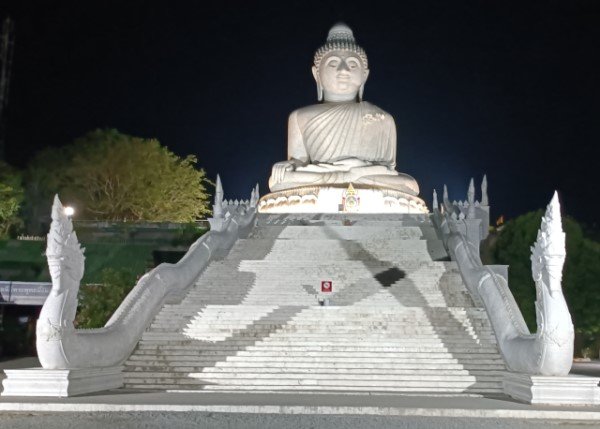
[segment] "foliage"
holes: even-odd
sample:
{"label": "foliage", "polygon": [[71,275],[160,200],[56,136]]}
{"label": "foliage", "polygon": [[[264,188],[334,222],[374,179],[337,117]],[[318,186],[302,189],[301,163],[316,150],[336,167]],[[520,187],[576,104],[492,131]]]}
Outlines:
{"label": "foliage", "polygon": [[[600,340],[600,273],[600,243],[584,237],[581,226],[570,217],[563,217],[563,228],[566,234],[566,246],[567,256],[563,272],[563,291],[570,309],[576,332],[587,343]],[[531,276],[530,247],[535,241],[543,213],[542,210],[528,213],[508,222],[500,233],[492,247],[492,256],[494,263],[509,264],[509,286],[517,302],[530,329],[535,330],[535,285]]]}
{"label": "foliage", "polygon": [[[68,183],[66,173],[70,157],[70,146],[62,148],[47,148],[37,153],[29,164],[24,176],[25,188],[25,199],[23,209],[27,232],[34,235],[39,235],[47,233],[50,220],[51,207],[54,194],[58,193],[62,195],[63,184]],[[45,220],[46,225],[42,225],[42,220]]]}
{"label": "foliage", "polygon": [[123,301],[126,296],[135,285],[136,281],[135,275],[130,271],[126,269],[116,269],[108,268],[103,270],[102,275],[102,284],[98,285],[84,285],[80,288],[79,295],[79,305],[75,323],[80,328],[98,328],[104,326],[114,312]]}
{"label": "foliage", "polygon": [[6,237],[11,229],[14,227],[20,226],[22,222],[18,215],[20,206],[24,197],[24,192],[21,183],[21,175],[15,170],[5,163],[0,161],[0,237]]}
{"label": "foliage", "polygon": [[58,149],[49,149],[39,154],[32,164],[29,174],[31,180],[30,193],[50,200],[52,193],[59,192],[64,203],[74,205],[80,218],[89,218],[99,220],[169,222],[192,222],[209,213],[207,192],[205,186],[208,182],[204,171],[195,169],[196,158],[190,155],[185,158],[178,157],[154,139],[145,139],[129,136],[112,129],[93,131],[78,139],[72,145]]}
{"label": "foliage", "polygon": [[[127,269],[137,274],[146,272],[149,268],[153,267],[153,251],[158,248],[164,247],[164,243],[156,242],[137,243],[125,242],[116,243],[94,242],[83,241],[82,243],[85,248],[86,264],[83,282],[96,283],[102,282],[103,271],[107,268],[120,269]],[[46,243],[37,241],[0,240],[0,276],[3,280],[24,281],[39,281],[46,282],[50,281],[47,262],[44,254]]]}

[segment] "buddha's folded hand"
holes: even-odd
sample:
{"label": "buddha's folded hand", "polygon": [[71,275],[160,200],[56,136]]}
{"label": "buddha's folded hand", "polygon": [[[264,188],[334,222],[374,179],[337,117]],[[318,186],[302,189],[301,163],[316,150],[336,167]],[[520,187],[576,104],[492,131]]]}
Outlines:
{"label": "buddha's folded hand", "polygon": [[294,164],[290,161],[282,161],[274,164],[272,170],[272,179],[273,183],[281,183],[284,179],[286,171],[294,171]]}
{"label": "buddha's folded hand", "polygon": [[350,169],[353,168],[365,166],[370,165],[370,163],[366,161],[354,157],[350,157],[333,162],[333,165],[337,166],[346,167]]}

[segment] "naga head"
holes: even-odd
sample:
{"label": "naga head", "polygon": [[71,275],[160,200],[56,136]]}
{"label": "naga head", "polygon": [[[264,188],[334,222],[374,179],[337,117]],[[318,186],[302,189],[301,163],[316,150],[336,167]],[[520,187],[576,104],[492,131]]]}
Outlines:
{"label": "naga head", "polygon": [[65,212],[65,208],[56,194],[52,208],[52,223],[47,238],[47,246],[46,253],[50,274],[52,278],[52,291],[56,296],[68,289],[79,287],[79,282],[83,276],[84,268],[84,250],[81,246],[73,229],[72,221]]}
{"label": "naga head", "polygon": [[549,291],[551,296],[556,291],[561,291],[562,271],[566,256],[565,243],[565,234],[562,228],[560,209],[560,205],[556,191],[542,219],[541,226],[538,232],[537,239],[531,249],[532,272],[533,278],[537,285],[541,282]]}

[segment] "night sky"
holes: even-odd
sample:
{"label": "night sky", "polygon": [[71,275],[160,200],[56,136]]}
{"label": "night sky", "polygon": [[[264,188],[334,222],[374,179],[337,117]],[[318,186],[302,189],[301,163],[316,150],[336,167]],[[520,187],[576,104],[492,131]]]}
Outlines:
{"label": "night sky", "polygon": [[179,155],[195,154],[211,178],[220,172],[227,198],[248,198],[252,186],[258,181],[264,194],[272,163],[286,158],[286,118],[293,109],[316,102],[316,89],[310,70],[314,51],[324,42],[329,28],[339,20],[348,24],[368,56],[371,71],[364,98],[394,115],[398,130],[398,170],[413,175],[421,185],[421,196],[430,204],[432,189],[448,184],[451,199],[465,199],[469,177],[479,180],[487,172],[493,216],[504,214],[511,217],[545,206],[558,188],[565,212],[586,223],[597,223],[600,126],[600,1],[452,1],[344,2],[280,1],[278,6],[251,1],[175,2],[120,1],[34,2],[22,1],[0,3],[0,18],[9,14],[15,20],[16,42],[7,121],[7,161],[22,167],[41,148],[66,144],[95,128],[109,127],[134,136],[155,137]]}

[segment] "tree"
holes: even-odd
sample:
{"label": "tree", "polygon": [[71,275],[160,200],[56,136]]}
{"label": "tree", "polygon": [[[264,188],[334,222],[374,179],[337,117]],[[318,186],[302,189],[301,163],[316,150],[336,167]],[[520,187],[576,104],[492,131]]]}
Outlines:
{"label": "tree", "polygon": [[58,193],[62,195],[63,184],[68,182],[65,175],[70,158],[69,145],[61,148],[46,148],[36,154],[29,164],[24,176],[25,190],[25,198],[23,209],[26,228],[29,234],[39,235],[47,233],[50,221],[50,212],[54,194]]}
{"label": "tree", "polygon": [[136,279],[132,272],[124,269],[115,269],[107,268],[102,271],[102,283],[99,285],[82,285],[80,289],[78,299],[79,301],[78,310],[75,322],[78,328],[99,328],[104,326],[114,312],[123,301],[127,295],[136,284]]}
{"label": "tree", "polygon": [[[41,195],[59,191],[65,201],[74,205],[82,217],[101,220],[130,221],[151,221],[192,222],[209,213],[207,192],[205,186],[208,182],[203,171],[195,168],[196,158],[191,155],[181,159],[154,139],[145,139],[129,136],[112,129],[93,131],[78,139],[72,145],[59,149],[51,149],[40,154],[32,164],[36,170],[37,183],[43,182],[44,190],[38,190]],[[50,183],[44,181],[48,177],[52,177]]]}
{"label": "tree", "polygon": [[24,195],[22,184],[21,174],[4,162],[0,161],[0,237],[5,238],[11,229],[11,228],[20,226],[22,222],[18,214]]}
{"label": "tree", "polygon": [[[563,217],[563,228],[566,234],[566,247],[567,255],[563,273],[563,291],[570,309],[578,339],[584,346],[592,344],[600,345],[600,276],[600,243],[584,237],[581,226],[571,217]],[[509,264],[509,286],[517,302],[530,329],[534,330],[536,325],[535,312],[535,286],[531,275],[530,248],[536,238],[543,214],[542,210],[528,213],[508,222],[493,243],[491,252],[494,263]]]}

